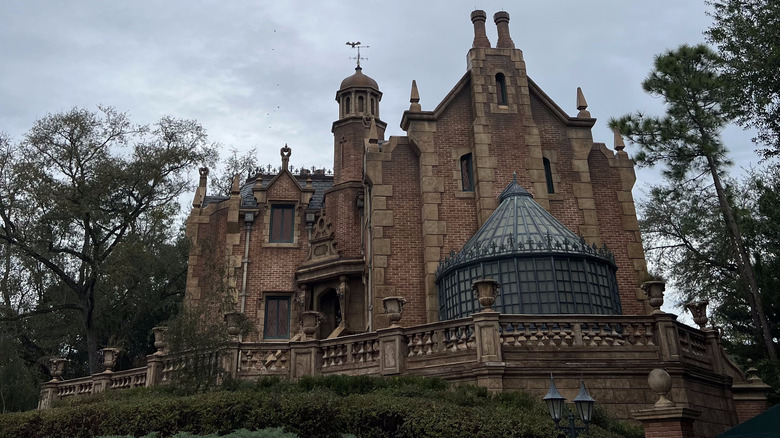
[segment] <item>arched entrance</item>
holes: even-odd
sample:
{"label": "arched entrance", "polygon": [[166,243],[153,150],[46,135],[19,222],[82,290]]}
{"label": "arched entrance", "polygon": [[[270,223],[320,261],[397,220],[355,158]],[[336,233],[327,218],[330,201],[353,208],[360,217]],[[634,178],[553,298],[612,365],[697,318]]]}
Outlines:
{"label": "arched entrance", "polygon": [[342,318],[341,310],[337,293],[335,289],[330,289],[320,294],[318,301],[318,309],[323,315],[323,319],[320,325],[318,338],[322,339],[328,337],[338,326],[341,322]]}

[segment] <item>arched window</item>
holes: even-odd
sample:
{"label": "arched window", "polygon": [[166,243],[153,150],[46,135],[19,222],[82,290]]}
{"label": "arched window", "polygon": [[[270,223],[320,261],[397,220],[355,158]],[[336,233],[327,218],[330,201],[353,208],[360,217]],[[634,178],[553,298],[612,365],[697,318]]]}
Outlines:
{"label": "arched window", "polygon": [[462,188],[463,191],[473,191],[474,189],[473,165],[472,160],[472,153],[461,156],[460,161],[460,165]]}
{"label": "arched window", "polygon": [[358,96],[358,103],[357,112],[359,113],[363,113],[364,111],[364,100],[363,96]]}
{"label": "arched window", "polygon": [[506,81],[505,77],[503,73],[497,73],[496,76],[496,88],[498,104],[501,105],[507,105],[507,96]]}
{"label": "arched window", "polygon": [[547,158],[543,158],[544,171],[546,180],[547,188],[547,192],[551,194],[554,193],[554,187],[550,162]]}
{"label": "arched window", "polygon": [[376,115],[375,108],[375,99],[372,97],[370,100],[370,105],[371,113],[372,115]]}
{"label": "arched window", "polygon": [[349,114],[352,112],[351,107],[351,99],[348,95],[345,99],[345,115]]}

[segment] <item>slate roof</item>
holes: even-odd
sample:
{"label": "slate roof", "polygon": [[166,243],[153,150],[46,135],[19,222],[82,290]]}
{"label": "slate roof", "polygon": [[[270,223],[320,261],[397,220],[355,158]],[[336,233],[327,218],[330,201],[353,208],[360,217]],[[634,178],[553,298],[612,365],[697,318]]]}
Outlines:
{"label": "slate roof", "polygon": [[[333,175],[316,174],[311,174],[312,184],[315,190],[308,208],[312,210],[318,210],[324,207],[324,194],[333,184]],[[256,177],[246,181],[240,188],[241,208],[253,208],[258,205],[253,195],[253,191],[257,181]],[[204,200],[204,206],[209,204],[222,202],[230,198],[226,196],[206,196]],[[301,187],[305,187],[308,179],[310,175],[304,174],[293,175]],[[267,187],[268,184],[275,175],[273,174],[261,174],[262,187]]]}

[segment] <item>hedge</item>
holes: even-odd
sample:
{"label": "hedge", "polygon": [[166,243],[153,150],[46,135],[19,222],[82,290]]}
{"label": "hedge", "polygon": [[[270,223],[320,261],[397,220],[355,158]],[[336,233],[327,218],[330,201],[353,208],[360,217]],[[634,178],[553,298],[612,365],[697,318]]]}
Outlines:
{"label": "hedge", "polygon": [[[319,378],[302,378],[297,384],[268,379],[252,383],[227,381],[219,391],[200,394],[181,395],[175,387],[144,388],[64,400],[53,409],[0,415],[0,437],[56,437],[143,436],[155,432],[162,438],[185,432],[197,435],[215,434],[224,435],[240,429],[254,431],[277,427],[301,437],[340,437],[345,433],[363,437],[498,437],[554,438],[558,436],[542,402],[520,393],[489,394],[485,389],[471,386],[450,387],[444,380],[413,378],[379,378],[330,376]],[[641,428],[616,422],[601,412],[589,436],[602,438],[643,436]]]}

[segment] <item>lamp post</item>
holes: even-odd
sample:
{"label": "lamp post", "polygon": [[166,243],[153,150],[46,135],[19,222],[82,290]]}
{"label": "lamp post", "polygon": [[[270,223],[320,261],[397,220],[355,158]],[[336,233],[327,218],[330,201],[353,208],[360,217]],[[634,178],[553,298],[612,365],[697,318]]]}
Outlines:
{"label": "lamp post", "polygon": [[583,380],[580,381],[580,385],[579,392],[573,400],[581,420],[585,426],[583,427],[575,427],[574,420],[574,416],[571,410],[568,414],[568,427],[560,426],[559,423],[562,417],[564,404],[566,400],[558,391],[555,386],[553,377],[551,372],[550,387],[548,392],[544,399],[548,407],[551,417],[555,423],[556,428],[568,433],[570,438],[577,438],[582,431],[588,432],[595,401],[587,392]]}

